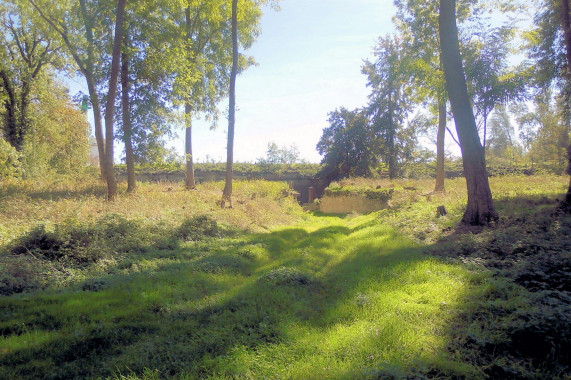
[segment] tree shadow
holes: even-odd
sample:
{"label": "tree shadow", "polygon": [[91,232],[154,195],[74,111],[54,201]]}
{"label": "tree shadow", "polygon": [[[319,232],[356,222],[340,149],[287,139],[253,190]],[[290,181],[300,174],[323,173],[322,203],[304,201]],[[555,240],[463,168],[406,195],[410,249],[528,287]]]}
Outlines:
{"label": "tree shadow", "polygon": [[443,237],[427,251],[438,258],[470,265],[485,273],[486,291],[475,291],[467,294],[464,308],[451,323],[450,330],[455,332],[446,350],[469,356],[482,370],[483,375],[492,378],[566,378],[571,370],[570,362],[571,338],[567,332],[571,330],[571,234],[571,215],[558,208],[559,200],[540,195],[504,198],[494,201],[501,218],[494,228],[459,226],[447,236]]}
{"label": "tree shadow", "polygon": [[[265,234],[254,234],[235,244],[231,242],[195,256],[191,262],[170,263],[132,275],[118,276],[117,282],[99,291],[78,291],[1,299],[2,335],[7,338],[35,331],[35,343],[3,351],[0,357],[0,374],[7,378],[18,377],[57,378],[111,376],[115,368],[141,375],[147,368],[156,369],[164,377],[185,373],[194,378],[213,376],[232,370],[225,367],[231,356],[243,351],[258,352],[275,346],[296,343],[290,326],[295,325],[312,330],[327,331],[338,323],[350,325],[356,321],[348,309],[369,308],[376,295],[366,293],[372,286],[378,294],[389,286],[409,286],[413,280],[420,286],[429,281],[431,270],[419,274],[408,269],[417,266],[430,268],[435,259],[421,253],[423,249],[438,257],[438,263],[454,257],[454,265],[477,253],[481,247],[500,247],[512,244],[512,252],[495,253],[500,260],[507,254],[518,255],[517,245],[511,243],[546,228],[544,237],[560,234],[557,226],[571,226],[567,216],[552,217],[547,210],[536,226],[529,226],[529,219],[515,223],[516,218],[533,213],[524,210],[518,215],[516,205],[538,200],[532,198],[500,201],[498,206],[515,212],[502,221],[507,230],[485,230],[478,235],[454,233],[431,246],[415,247],[401,243],[407,239],[396,231],[387,231],[381,240],[378,236],[351,236],[365,227],[329,226],[310,232],[300,228],[289,228]],[[519,299],[516,307],[510,301],[520,288],[516,280],[504,282],[476,274],[466,288],[458,290],[459,303],[441,323],[438,332],[444,343],[439,353],[422,352],[422,343],[408,349],[419,356],[412,355],[393,365],[399,368],[391,371],[389,363],[373,361],[368,368],[352,367],[344,372],[345,377],[390,377],[401,371],[407,376],[413,374],[422,378],[455,376],[454,363],[471,361],[484,369],[476,371],[476,375],[515,377],[527,368],[520,360],[535,360],[520,349],[503,356],[514,361],[501,367],[505,342],[493,341],[495,327],[485,315],[524,318],[537,310],[517,310],[528,299]],[[404,291],[401,301],[418,303],[405,317],[412,329],[426,301],[422,297],[411,300]],[[550,358],[555,358],[559,370],[567,356],[537,357],[536,367],[554,373],[554,369],[540,366]],[[538,344],[512,333],[512,343],[526,346]],[[363,340],[356,340],[351,344],[360,345],[378,338],[372,332]],[[542,293],[537,302],[555,302]],[[510,332],[528,332],[535,323]],[[531,257],[530,244],[520,253]],[[544,326],[552,324],[547,318],[538,318]],[[334,250],[343,251],[341,256],[327,253]],[[383,309],[368,312],[382,316]],[[193,255],[191,247],[185,247],[189,256]],[[513,234],[519,227],[522,238]],[[424,363],[424,370],[417,366],[419,360]],[[447,313],[449,306],[438,306]]]}

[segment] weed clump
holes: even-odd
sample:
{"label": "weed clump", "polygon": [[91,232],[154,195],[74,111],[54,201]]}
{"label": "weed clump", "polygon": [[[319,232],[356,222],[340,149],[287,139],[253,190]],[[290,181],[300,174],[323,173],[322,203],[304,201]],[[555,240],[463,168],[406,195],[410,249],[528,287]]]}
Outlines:
{"label": "weed clump", "polygon": [[201,215],[199,216],[191,217],[183,222],[178,231],[178,235],[185,241],[198,241],[203,240],[207,237],[220,237],[220,230],[217,221],[206,215]]}
{"label": "weed clump", "polygon": [[268,273],[262,278],[264,281],[274,285],[309,285],[313,283],[313,279],[308,275],[295,268],[287,267],[280,267],[273,270]]}
{"label": "weed clump", "polygon": [[66,225],[56,225],[53,231],[47,231],[45,225],[39,225],[34,228],[15,242],[10,250],[13,255],[30,255],[36,258],[40,258],[52,261],[58,261],[63,260],[72,262],[78,264],[84,264],[90,262],[94,262],[102,258],[103,252],[99,250],[93,250],[89,247],[93,237],[92,233],[89,229],[73,227]]}

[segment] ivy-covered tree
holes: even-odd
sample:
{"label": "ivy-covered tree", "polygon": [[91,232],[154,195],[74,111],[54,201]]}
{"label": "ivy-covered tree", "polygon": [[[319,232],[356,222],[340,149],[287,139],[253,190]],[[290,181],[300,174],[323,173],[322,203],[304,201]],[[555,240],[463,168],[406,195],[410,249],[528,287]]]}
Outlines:
{"label": "ivy-covered tree", "polygon": [[61,47],[57,39],[41,26],[36,24],[25,8],[28,3],[16,2],[1,2],[0,7],[0,92],[3,96],[2,109],[0,113],[3,117],[2,124],[3,137],[19,152],[23,147],[26,136],[32,128],[29,110],[32,99],[32,91],[35,84],[40,78],[42,74],[51,68],[61,68],[64,64],[64,59],[60,53]]}

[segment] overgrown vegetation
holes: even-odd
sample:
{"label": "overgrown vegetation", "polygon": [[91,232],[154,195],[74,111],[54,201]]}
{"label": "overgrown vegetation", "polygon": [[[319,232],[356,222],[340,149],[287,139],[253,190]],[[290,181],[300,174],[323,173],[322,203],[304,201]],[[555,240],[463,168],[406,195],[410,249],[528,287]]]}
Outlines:
{"label": "overgrown vegetation", "polygon": [[[105,189],[98,183],[32,185],[23,181],[1,185],[2,281],[4,296],[0,296],[0,378],[74,378],[81,377],[142,378],[464,378],[564,378],[569,375],[569,267],[571,247],[571,217],[557,212],[557,198],[565,191],[566,179],[558,176],[491,178],[491,184],[502,216],[496,229],[457,227],[465,200],[464,179],[449,180],[447,193],[431,194],[433,181],[354,179],[340,185],[367,188],[395,189],[391,208],[367,215],[327,216],[304,214],[279,184],[264,182],[237,182],[234,210],[222,210],[215,206],[223,184],[202,184],[198,192],[183,191],[178,185],[143,184],[135,194],[121,194],[115,203],[104,203]],[[445,204],[450,214],[438,218],[435,206]],[[9,294],[6,278],[13,282]]]}

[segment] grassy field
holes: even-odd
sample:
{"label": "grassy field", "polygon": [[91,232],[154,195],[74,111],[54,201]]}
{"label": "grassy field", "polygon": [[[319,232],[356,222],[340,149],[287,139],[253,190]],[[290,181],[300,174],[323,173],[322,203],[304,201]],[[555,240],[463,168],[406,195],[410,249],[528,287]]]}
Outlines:
{"label": "grassy field", "polygon": [[[571,217],[556,211],[557,200],[566,189],[567,177],[492,177],[491,182],[501,220],[495,229],[458,228],[466,198],[463,179],[448,181],[446,194],[432,194],[433,181],[391,181],[352,180],[338,185],[351,188],[395,188],[391,208],[367,215],[354,214],[333,216],[303,212],[284,185],[259,181],[235,183],[234,209],[221,210],[217,205],[223,184],[204,184],[195,191],[186,191],[178,184],[142,184],[135,195],[122,194],[115,203],[104,202],[104,187],[94,180],[75,184],[3,183],[0,187],[0,329],[0,379],[37,378],[145,378],[243,378],[343,379],[364,378],[565,378],[569,376],[570,331],[569,256],[571,249]],[[435,207],[445,204],[450,214],[438,218]]]}

